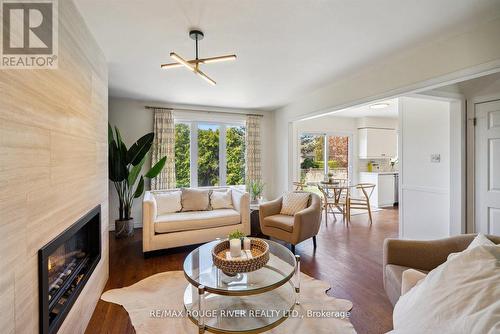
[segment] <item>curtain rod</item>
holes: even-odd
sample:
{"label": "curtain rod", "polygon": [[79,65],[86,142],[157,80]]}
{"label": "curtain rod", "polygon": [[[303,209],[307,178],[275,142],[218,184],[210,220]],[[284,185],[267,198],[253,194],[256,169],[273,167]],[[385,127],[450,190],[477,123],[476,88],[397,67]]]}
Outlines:
{"label": "curtain rod", "polygon": [[203,112],[207,113],[224,114],[236,115],[253,116],[262,117],[265,115],[257,114],[253,114],[235,113],[220,111],[201,110],[191,109],[175,108],[167,107],[163,107],[145,106],[146,109],[156,109],[165,110],[182,111],[186,111]]}

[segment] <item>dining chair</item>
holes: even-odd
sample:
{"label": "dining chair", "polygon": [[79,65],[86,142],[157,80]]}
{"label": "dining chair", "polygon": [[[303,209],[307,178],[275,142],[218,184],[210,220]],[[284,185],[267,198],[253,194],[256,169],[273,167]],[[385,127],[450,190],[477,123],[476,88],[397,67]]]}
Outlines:
{"label": "dining chair", "polygon": [[[341,213],[345,222],[346,216],[346,204],[347,204],[345,195],[340,187],[344,187],[342,179],[337,183],[334,179],[330,185],[318,183],[317,186],[323,196],[322,201],[322,208],[325,213],[325,223],[328,224],[328,213],[331,213],[333,215],[334,221],[337,221],[336,214]],[[338,211],[334,210],[338,208]]]}
{"label": "dining chair", "polygon": [[307,185],[303,182],[299,182],[295,181],[293,183],[294,188],[295,186],[295,191],[303,191],[305,186]]}
{"label": "dining chair", "polygon": [[348,212],[348,216],[347,220],[350,222],[351,209],[356,209],[367,210],[369,215],[370,225],[372,224],[372,216],[370,204],[370,198],[373,192],[376,185],[369,183],[358,183],[355,188],[361,191],[361,197],[355,197],[349,196],[347,212]]}

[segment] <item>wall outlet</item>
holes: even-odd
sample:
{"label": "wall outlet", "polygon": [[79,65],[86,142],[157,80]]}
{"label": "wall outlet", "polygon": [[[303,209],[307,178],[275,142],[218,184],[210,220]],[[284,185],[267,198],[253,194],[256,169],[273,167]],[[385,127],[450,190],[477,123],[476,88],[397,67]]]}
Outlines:
{"label": "wall outlet", "polygon": [[431,159],[430,157],[431,163],[440,163],[441,159],[440,154],[431,154]]}

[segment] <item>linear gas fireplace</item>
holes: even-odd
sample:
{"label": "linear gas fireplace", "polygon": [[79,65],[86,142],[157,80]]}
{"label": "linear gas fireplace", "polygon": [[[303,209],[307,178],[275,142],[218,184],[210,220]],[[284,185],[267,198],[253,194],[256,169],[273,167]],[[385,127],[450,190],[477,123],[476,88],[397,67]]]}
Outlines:
{"label": "linear gas fireplace", "polygon": [[39,250],[39,272],[40,334],[56,333],[101,258],[101,207],[97,206],[83,217],[45,246]]}

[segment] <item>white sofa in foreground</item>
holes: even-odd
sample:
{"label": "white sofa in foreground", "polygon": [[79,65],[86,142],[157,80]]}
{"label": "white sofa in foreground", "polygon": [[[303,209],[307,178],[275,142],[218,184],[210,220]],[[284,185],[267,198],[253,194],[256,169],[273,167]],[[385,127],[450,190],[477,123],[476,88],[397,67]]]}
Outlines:
{"label": "white sofa in foreground", "polygon": [[[156,191],[147,191],[144,196],[143,203],[143,253],[158,250],[206,242],[225,237],[233,231],[238,230],[247,235],[250,234],[250,211],[249,207],[250,199],[248,193],[234,187],[215,187],[211,188],[176,189]],[[205,198],[207,193],[209,197]]]}

